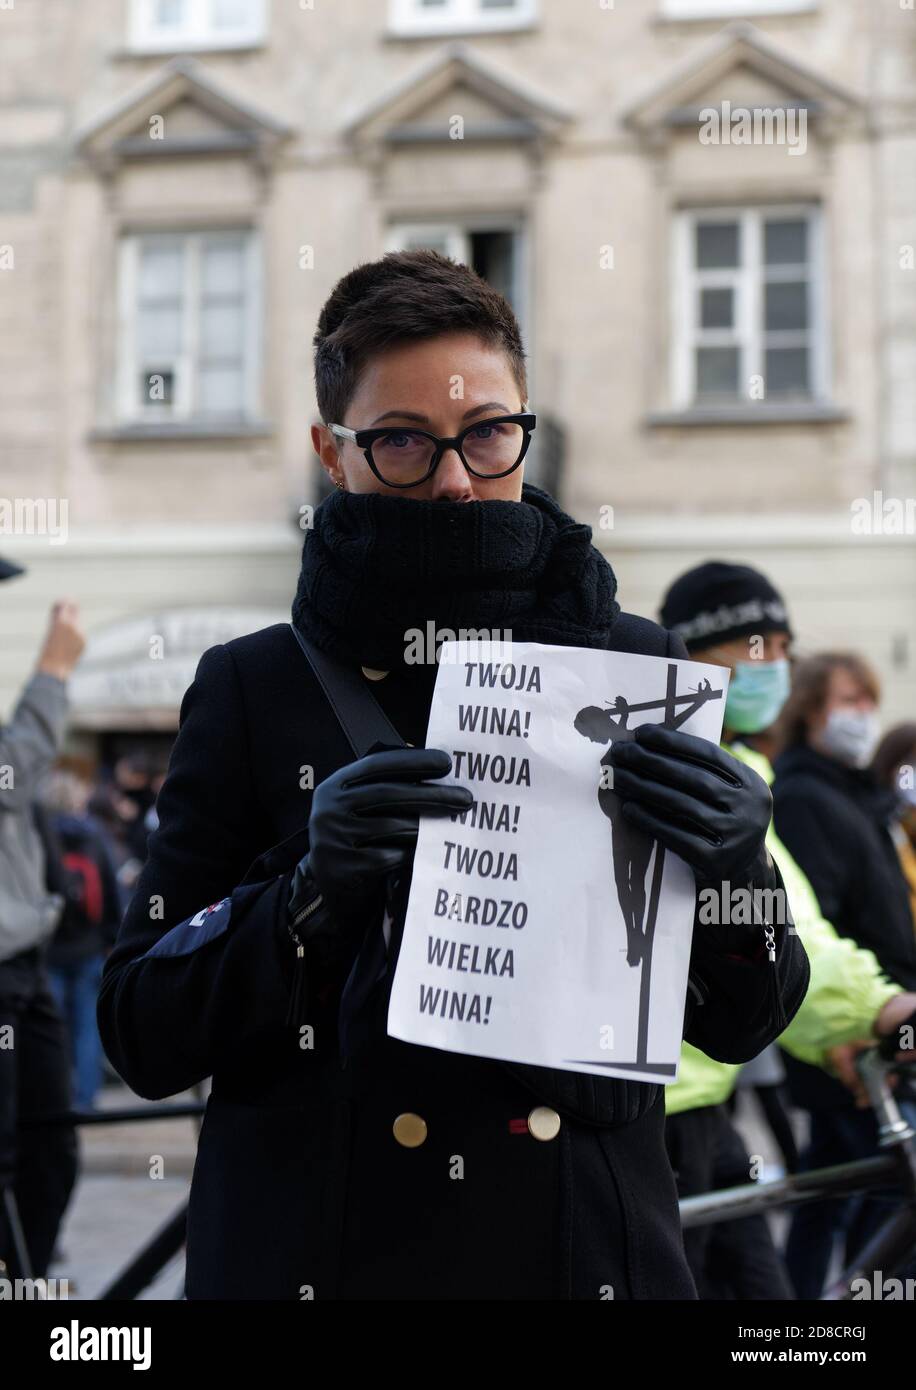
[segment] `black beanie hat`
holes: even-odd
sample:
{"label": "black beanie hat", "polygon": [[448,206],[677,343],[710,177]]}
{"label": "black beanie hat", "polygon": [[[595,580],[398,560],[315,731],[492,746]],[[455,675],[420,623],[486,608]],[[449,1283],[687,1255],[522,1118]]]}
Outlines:
{"label": "black beanie hat", "polygon": [[660,615],[661,625],[680,634],[689,651],[715,645],[738,637],[784,630],[792,638],[786,607],[780,594],[763,574],[750,567],[722,561],[709,561],[686,572],[673,582],[663,600]]}
{"label": "black beanie hat", "polygon": [[4,558],[0,557],[0,581],[18,576],[25,572],[23,568],[3,559]]}

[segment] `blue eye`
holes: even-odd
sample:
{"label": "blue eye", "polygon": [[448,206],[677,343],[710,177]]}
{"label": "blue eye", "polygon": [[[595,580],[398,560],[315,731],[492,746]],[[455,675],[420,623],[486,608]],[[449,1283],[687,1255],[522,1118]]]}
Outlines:
{"label": "blue eye", "polygon": [[385,448],[390,447],[398,451],[412,447],[417,447],[424,442],[420,436],[408,431],[393,431],[385,435],[379,442]]}

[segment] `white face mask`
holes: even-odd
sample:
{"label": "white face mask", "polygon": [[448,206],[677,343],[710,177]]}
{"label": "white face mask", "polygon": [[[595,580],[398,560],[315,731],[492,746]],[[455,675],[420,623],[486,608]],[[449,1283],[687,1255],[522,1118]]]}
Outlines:
{"label": "white face mask", "polygon": [[876,711],[861,712],[853,710],[837,709],[830,712],[820,737],[823,748],[832,757],[850,767],[863,768],[869,763],[877,746],[880,736],[880,722]]}

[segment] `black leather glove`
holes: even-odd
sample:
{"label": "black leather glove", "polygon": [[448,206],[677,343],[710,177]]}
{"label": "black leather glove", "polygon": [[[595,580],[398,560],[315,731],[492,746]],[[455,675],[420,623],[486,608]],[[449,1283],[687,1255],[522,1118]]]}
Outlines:
{"label": "black leather glove", "polygon": [[372,753],[340,769],[318,785],[314,793],[309,823],[309,853],[294,874],[291,903],[297,901],[297,879],[300,902],[306,874],[313,880],[331,914],[345,922],[361,918],[374,901],[381,903],[386,876],[407,864],[416,845],[420,815],[446,815],[467,810],[475,801],[470,789],[452,784],[430,784],[423,779],[439,778],[451,771],[452,759],[444,750],[405,748]]}
{"label": "black leather glove", "polygon": [[692,866],[698,884],[719,886],[725,879],[739,885],[753,882],[765,887],[773,881],[772,862],[763,842],[772,816],[772,798],[767,784],[752,770],[707,739],[649,724],[638,727],[632,741],[617,741],[612,748],[613,789],[622,802],[622,812],[628,819]]}
{"label": "black leather glove", "polygon": [[[782,881],[764,842],[772,814],[772,798],[767,784],[755,772],[707,739],[655,725],[639,726],[632,740],[613,744],[614,792],[621,798],[623,816],[690,864],[700,891],[695,922],[698,944],[757,959],[763,947],[772,962],[791,919]],[[732,912],[734,889],[750,889],[750,900],[742,904],[743,911]]]}

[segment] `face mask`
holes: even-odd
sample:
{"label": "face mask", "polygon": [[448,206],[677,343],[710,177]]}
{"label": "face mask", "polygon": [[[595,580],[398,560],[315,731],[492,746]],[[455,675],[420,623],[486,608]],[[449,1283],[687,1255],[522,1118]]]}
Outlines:
{"label": "face mask", "polygon": [[880,737],[880,723],[877,713],[873,711],[866,712],[838,709],[830,713],[820,737],[822,747],[832,757],[850,767],[861,768],[867,765],[871,759]]}
{"label": "face mask", "polygon": [[775,720],[789,695],[790,687],[790,669],[788,659],[783,658],[770,662],[737,662],[730,680],[726,701],[724,724],[726,728],[742,733],[755,733],[768,728]]}

